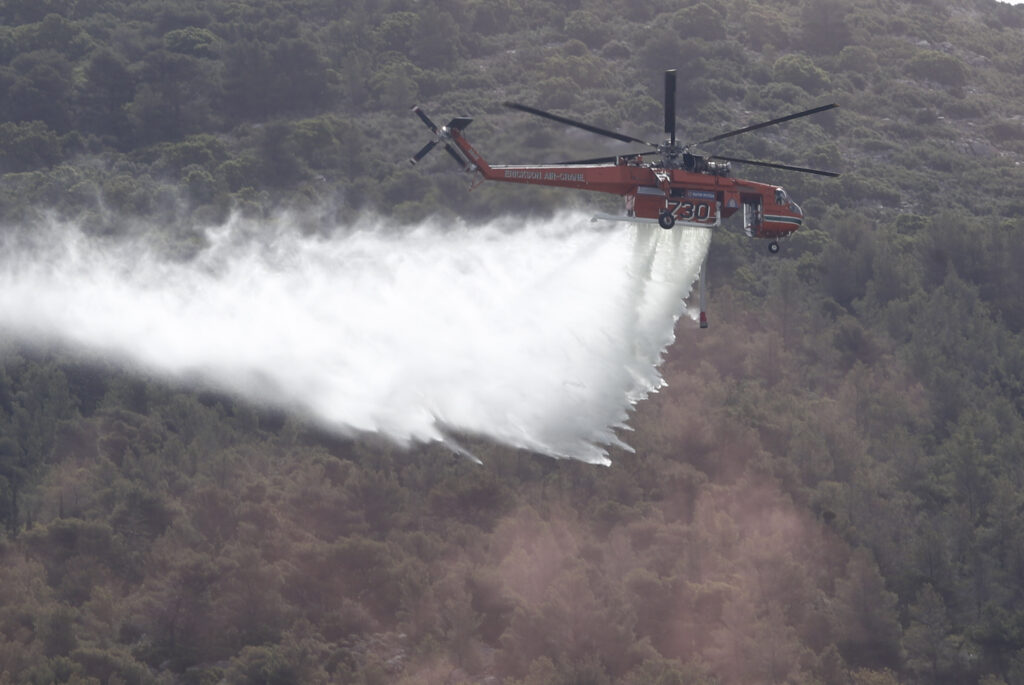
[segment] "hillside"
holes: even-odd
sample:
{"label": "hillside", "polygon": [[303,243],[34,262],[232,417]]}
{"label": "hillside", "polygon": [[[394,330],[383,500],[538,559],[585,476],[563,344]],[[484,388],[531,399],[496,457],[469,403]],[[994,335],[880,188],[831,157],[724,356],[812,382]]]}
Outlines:
{"label": "hillside", "polygon": [[601,196],[495,184],[467,192],[468,180],[440,153],[413,169],[406,161],[428,138],[408,106],[419,102],[435,118],[473,116],[468,138],[495,163],[550,161],[614,153],[614,144],[503,108],[512,99],[642,137],[660,137],[662,71],[679,68],[679,136],[687,141],[831,101],[840,109],[732,140],[709,152],[842,170],[837,180],[737,167],[737,175],[784,184],[808,219],[776,258],[732,225],[716,233],[710,254],[713,324],[706,332],[682,321],[662,370],[669,386],[635,409],[629,452],[613,448],[611,468],[555,460],[464,436],[479,466],[434,443],[403,448],[373,436],[339,437],[289,414],[48,348],[30,347],[0,334],[0,683],[661,683],[1003,684],[1024,683],[1024,203],[1024,8],[988,0],[731,0],[700,2],[613,0],[228,1],[18,0],[0,6],[0,224],[5,242],[18,240],[59,219],[111,244],[145,233],[175,259],[188,260],[208,247],[206,232],[236,212],[259,222],[295,210],[311,234],[369,212],[406,227],[430,215],[482,222],[504,215],[550,217],[567,206],[617,212],[617,203]]}

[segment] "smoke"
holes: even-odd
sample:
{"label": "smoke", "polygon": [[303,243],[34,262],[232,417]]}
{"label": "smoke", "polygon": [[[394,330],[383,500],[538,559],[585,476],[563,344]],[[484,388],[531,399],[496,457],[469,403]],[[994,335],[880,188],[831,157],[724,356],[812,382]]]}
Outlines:
{"label": "smoke", "polygon": [[383,218],[361,218],[321,236],[302,235],[289,215],[260,223],[238,217],[206,232],[204,246],[190,260],[171,259],[154,247],[155,240],[115,240],[89,237],[73,225],[53,221],[29,243],[8,238],[0,258],[0,332],[26,344],[58,344],[80,355],[104,358],[163,377],[220,389],[257,403],[299,413],[333,430],[379,432],[398,442],[446,440],[451,431],[483,435],[506,444],[554,456],[608,464],[606,446],[622,444],[614,431],[625,426],[631,406],[664,384],[657,368],[709,244],[709,231],[639,225],[593,223],[579,213],[548,220],[499,220],[481,227],[431,220],[409,229],[389,228]]}

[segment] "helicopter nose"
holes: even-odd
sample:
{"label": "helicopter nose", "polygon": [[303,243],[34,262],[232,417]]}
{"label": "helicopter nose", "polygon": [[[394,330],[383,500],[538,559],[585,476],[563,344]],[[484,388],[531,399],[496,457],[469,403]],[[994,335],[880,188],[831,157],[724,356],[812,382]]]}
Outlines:
{"label": "helicopter nose", "polygon": [[794,202],[790,202],[790,209],[796,216],[798,225],[802,223],[803,213],[802,209],[798,204]]}

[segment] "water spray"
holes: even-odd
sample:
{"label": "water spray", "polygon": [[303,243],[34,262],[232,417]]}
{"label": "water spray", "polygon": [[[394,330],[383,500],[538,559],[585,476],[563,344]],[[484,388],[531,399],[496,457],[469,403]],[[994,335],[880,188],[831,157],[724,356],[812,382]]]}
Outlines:
{"label": "water spray", "polygon": [[598,226],[579,213],[546,220],[501,219],[480,227],[430,220],[406,229],[389,228],[384,219],[364,218],[324,235],[304,236],[288,215],[260,223],[238,217],[206,232],[206,246],[190,261],[168,259],[142,240],[124,242],[86,236],[73,224],[54,222],[37,230],[34,245],[7,244],[0,259],[0,333],[25,345],[55,344],[83,357],[102,358],[179,383],[225,391],[258,405],[284,409],[340,433],[374,432],[400,443],[445,440],[447,431],[465,432],[547,455],[606,464],[608,446],[626,447],[615,432],[626,425],[631,407],[663,384],[658,367],[706,254],[711,232],[701,229],[664,231],[652,225]]}

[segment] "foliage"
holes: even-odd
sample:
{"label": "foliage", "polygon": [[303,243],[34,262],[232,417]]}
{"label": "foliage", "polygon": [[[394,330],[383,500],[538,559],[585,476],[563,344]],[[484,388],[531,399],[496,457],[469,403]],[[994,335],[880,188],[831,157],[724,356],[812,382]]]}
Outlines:
{"label": "foliage", "polygon": [[143,217],[161,226],[168,244],[187,244],[193,223],[220,218],[233,208],[257,215],[308,201],[393,214],[398,221],[446,212],[472,219],[515,211],[552,212],[567,200],[559,192],[463,192],[442,154],[412,172],[405,163],[424,131],[406,109],[419,98],[434,116],[477,116],[471,136],[489,160],[517,162],[585,155],[554,126],[500,109],[501,100],[522,101],[643,137],[660,135],[661,70],[680,69],[680,137],[689,141],[835,99],[840,110],[733,140],[707,152],[840,168],[838,181],[744,168],[743,176],[783,181],[809,217],[778,260],[754,250],[729,227],[717,234],[710,265],[718,318],[701,334],[680,329],[663,367],[670,385],[633,415],[635,454],[616,452],[612,469],[555,462],[465,438],[484,466],[471,465],[433,444],[403,450],[366,439],[340,439],[225,397],[170,388],[152,379],[3,343],[0,377],[0,680],[15,682],[241,682],[774,683],[1014,683],[1024,678],[1024,529],[1020,456],[1024,448],[1024,220],[1021,125],[1024,8],[988,2],[730,0],[726,2],[547,1],[233,2],[12,0],[0,6],[0,213],[13,228],[39,208],[82,219],[88,231],[119,234]]}
{"label": "foliage", "polygon": [[947,86],[963,86],[967,81],[968,76],[966,68],[956,57],[933,50],[923,50],[916,53],[907,64],[907,70],[916,77],[932,80]]}
{"label": "foliage", "polygon": [[773,70],[776,80],[791,83],[800,87],[810,93],[817,93],[828,87],[829,83],[826,73],[815,65],[808,57],[796,54],[789,54],[779,58],[775,63]]}

